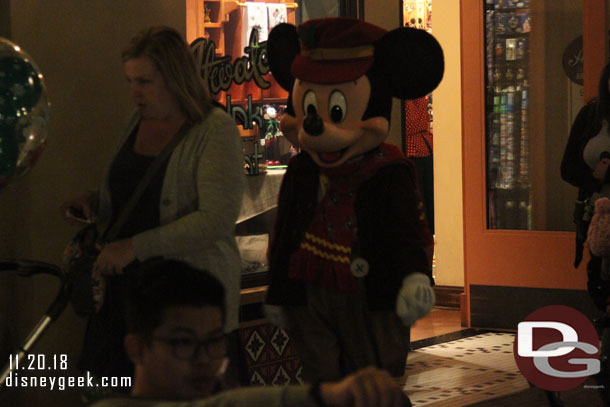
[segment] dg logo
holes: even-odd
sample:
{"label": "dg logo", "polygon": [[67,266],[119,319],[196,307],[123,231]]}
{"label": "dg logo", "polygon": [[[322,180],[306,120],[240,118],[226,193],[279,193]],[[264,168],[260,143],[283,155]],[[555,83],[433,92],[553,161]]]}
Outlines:
{"label": "dg logo", "polygon": [[563,391],[571,389],[581,384],[590,376],[600,372],[599,347],[599,341],[596,330],[590,320],[577,310],[566,306],[553,305],[541,308],[528,315],[523,322],[519,323],[514,345],[514,354],[517,365],[526,379],[536,386],[545,390],[554,391]]}

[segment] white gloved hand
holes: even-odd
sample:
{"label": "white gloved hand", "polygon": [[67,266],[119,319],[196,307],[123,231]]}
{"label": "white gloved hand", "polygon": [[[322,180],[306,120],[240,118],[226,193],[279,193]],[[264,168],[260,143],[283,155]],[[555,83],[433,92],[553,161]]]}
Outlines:
{"label": "white gloved hand", "polygon": [[263,306],[263,312],[266,318],[273,324],[280,328],[284,329],[288,329],[288,322],[285,310],[282,306],[265,304]]}
{"label": "white gloved hand", "polygon": [[423,273],[416,272],[405,277],[401,288],[399,291],[396,302],[396,312],[406,326],[411,326],[419,319],[428,314],[432,308],[435,302],[435,295],[430,283],[430,279]]}

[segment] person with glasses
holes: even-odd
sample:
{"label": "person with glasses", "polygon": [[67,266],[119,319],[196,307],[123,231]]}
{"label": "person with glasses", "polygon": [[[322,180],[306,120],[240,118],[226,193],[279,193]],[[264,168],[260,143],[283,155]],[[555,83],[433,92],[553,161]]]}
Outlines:
{"label": "person with glasses", "polygon": [[251,387],[223,391],[223,375],[227,362],[227,340],[222,328],[225,316],[224,303],[224,288],[216,278],[185,263],[172,260],[153,260],[140,265],[127,291],[126,302],[126,316],[128,332],[124,342],[127,354],[135,366],[135,376],[130,396],[121,395],[96,401],[90,407],[178,406],[182,407],[237,406],[351,406],[405,406],[406,399],[400,388],[387,373],[372,367],[357,372],[337,383],[326,382],[311,386]]}
{"label": "person with glasses", "polygon": [[223,323],[226,317],[224,300],[225,290],[221,283],[209,273],[201,271],[183,262],[172,260],[154,260],[139,267],[128,288],[125,300],[126,310],[127,334],[124,341],[126,352],[135,367],[132,394],[138,396],[185,399],[207,396],[222,388],[221,378],[227,363],[227,340],[223,330]]}

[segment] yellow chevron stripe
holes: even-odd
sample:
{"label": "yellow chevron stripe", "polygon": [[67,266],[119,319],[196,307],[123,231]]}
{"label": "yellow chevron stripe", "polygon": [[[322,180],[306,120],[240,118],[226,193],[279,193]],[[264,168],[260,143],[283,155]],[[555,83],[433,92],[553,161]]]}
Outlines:
{"label": "yellow chevron stripe", "polygon": [[348,254],[352,253],[351,252],[351,248],[345,246],[330,242],[326,240],[310,234],[310,233],[306,232],[305,237],[305,238],[310,240],[324,247],[341,252]]}
{"label": "yellow chevron stripe", "polygon": [[339,256],[325,252],[320,251],[319,249],[313,246],[306,242],[301,243],[301,248],[305,249],[310,251],[316,255],[324,259],[342,263],[349,264],[350,261],[348,256]]}

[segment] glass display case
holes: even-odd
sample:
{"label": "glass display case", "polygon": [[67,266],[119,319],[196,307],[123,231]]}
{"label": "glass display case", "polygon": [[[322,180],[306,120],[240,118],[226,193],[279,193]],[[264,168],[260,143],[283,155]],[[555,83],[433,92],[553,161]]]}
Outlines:
{"label": "glass display case", "polygon": [[529,0],[487,0],[485,8],[486,107],[488,207],[488,228],[493,229],[516,229],[527,230],[532,229],[532,219],[530,190],[528,105],[529,101],[529,38],[531,27]]}
{"label": "glass display case", "polygon": [[582,0],[559,0],[552,2],[541,2],[533,0],[484,0],[485,82],[486,167],[487,199],[487,228],[519,230],[573,230],[571,214],[575,192],[573,187],[561,179],[559,168],[571,125],[583,102],[582,73]]}

